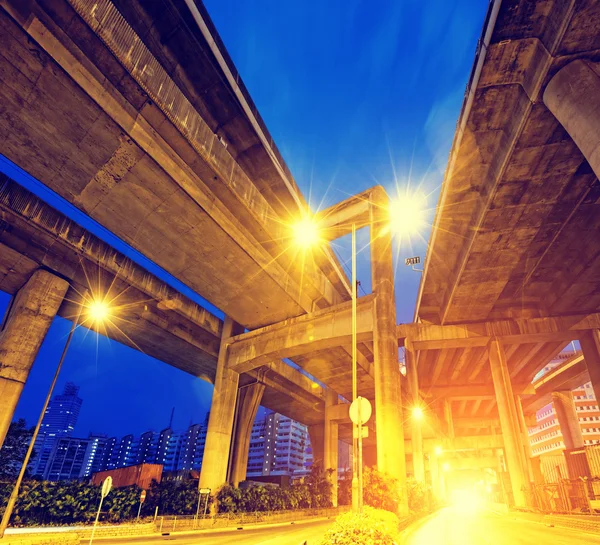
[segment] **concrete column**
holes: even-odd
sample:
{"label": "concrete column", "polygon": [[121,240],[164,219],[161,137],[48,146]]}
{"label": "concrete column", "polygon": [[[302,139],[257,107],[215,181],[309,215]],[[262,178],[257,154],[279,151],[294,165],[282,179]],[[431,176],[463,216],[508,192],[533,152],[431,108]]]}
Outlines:
{"label": "concrete column", "polygon": [[566,450],[567,449],[579,448],[584,446],[584,442],[574,401],[572,392],[568,390],[566,391],[560,391],[552,392],[552,401],[556,413]]}
{"label": "concrete column", "polygon": [[[411,440],[412,452],[413,474],[416,480],[423,482],[425,478],[423,446],[422,429],[423,422],[409,413],[411,420]],[[422,407],[419,392],[418,379],[417,356],[410,340],[406,338],[405,343],[405,361],[411,399],[411,407]]]}
{"label": "concrete column", "polygon": [[600,330],[590,330],[579,339],[591,383],[597,400],[600,400]]}
{"label": "concrete column", "polygon": [[325,471],[334,470],[329,477],[332,487],[332,497],[333,507],[337,506],[338,486],[338,450],[339,446],[338,429],[338,425],[337,421],[333,420],[329,414],[329,408],[338,404],[338,395],[333,391],[328,389],[326,392],[326,400],[323,445],[323,464]]}
{"label": "concrete column", "polygon": [[233,447],[231,453],[230,476],[229,480],[233,486],[238,487],[240,482],[246,479],[250,440],[252,429],[265,387],[265,385],[257,382],[238,389],[235,428]]}
{"label": "concrete column", "polygon": [[406,466],[404,446],[401,382],[398,358],[398,342],[396,334],[396,323],[392,239],[389,226],[389,200],[383,188],[372,193],[370,237],[372,280],[372,289],[375,296],[374,309],[374,369],[377,452],[378,469],[398,480],[402,496],[399,507],[399,514],[408,513],[408,504],[406,486]]}
{"label": "concrete column", "polygon": [[556,73],[545,89],[543,96],[543,100],[545,104],[563,126],[577,145],[589,163],[596,176],[600,178],[600,70],[598,65],[582,60],[574,60]]}
{"label": "concrete column", "polygon": [[522,444],[518,419],[510,377],[503,347],[499,341],[495,339],[490,342],[489,351],[490,365],[502,431],[506,461],[508,466],[513,494],[514,502],[517,507],[526,507],[526,499],[523,489],[528,481],[522,464]]}
{"label": "concrete column", "polygon": [[226,317],[223,327],[211,407],[209,418],[205,447],[199,482],[199,488],[209,488],[214,492],[227,482],[229,459],[232,439],[234,418],[239,378],[239,374],[227,368],[227,339],[234,335],[243,332],[243,327]]}
{"label": "concrete column", "polygon": [[449,439],[454,439],[455,435],[452,412],[451,403],[450,399],[444,398],[442,402],[443,419],[445,426],[445,430],[446,434]]}
{"label": "concrete column", "polygon": [[523,457],[525,465],[524,467],[527,471],[530,482],[538,482],[534,465],[532,461],[533,456],[529,437],[528,428],[525,419],[524,413],[520,396],[516,395],[515,398],[515,402],[521,435],[523,448]]}
{"label": "concrete column", "polygon": [[0,448],[3,443],[26,380],[47,332],[63,300],[69,286],[68,282],[42,269],[35,271],[27,282],[15,295],[7,312],[0,335]]}
{"label": "concrete column", "polygon": [[308,430],[311,446],[313,457],[313,463],[317,463],[324,464],[324,448],[325,424],[314,424],[308,426]]}

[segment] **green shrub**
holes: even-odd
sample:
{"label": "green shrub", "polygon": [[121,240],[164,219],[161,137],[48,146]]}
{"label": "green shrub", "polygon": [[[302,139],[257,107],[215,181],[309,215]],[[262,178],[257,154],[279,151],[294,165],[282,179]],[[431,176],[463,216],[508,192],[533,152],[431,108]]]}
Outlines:
{"label": "green shrub", "polygon": [[363,471],[363,500],[365,504],[378,509],[382,509],[393,513],[397,512],[398,505],[400,500],[400,486],[398,481],[392,477],[373,468],[365,467]]}
{"label": "green shrub", "polygon": [[339,516],[334,524],[327,532],[320,545],[393,545],[398,536],[399,520],[397,516],[390,512],[365,506],[361,514],[347,513]]}

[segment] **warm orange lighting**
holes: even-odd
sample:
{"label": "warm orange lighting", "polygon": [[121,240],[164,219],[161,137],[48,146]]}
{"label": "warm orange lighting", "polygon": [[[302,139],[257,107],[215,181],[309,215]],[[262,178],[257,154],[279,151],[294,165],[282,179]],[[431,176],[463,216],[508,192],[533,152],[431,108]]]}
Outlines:
{"label": "warm orange lighting", "polygon": [[442,467],[442,470],[445,472],[449,472],[451,469],[451,467],[449,463],[447,462],[445,462]]}
{"label": "warm orange lighting", "polygon": [[424,417],[424,412],[422,408],[418,406],[412,408],[412,415],[415,420],[422,420]]}
{"label": "warm orange lighting", "polygon": [[320,232],[316,223],[309,217],[306,216],[295,224],[291,226],[295,243],[299,246],[305,249],[309,249],[317,245],[321,240]]}
{"label": "warm orange lighting", "polygon": [[390,226],[392,233],[401,236],[415,234],[420,231],[425,224],[425,198],[420,194],[402,194],[390,202],[389,212],[390,220]]}
{"label": "warm orange lighting", "polygon": [[440,456],[443,454],[443,448],[439,445],[435,447],[434,451],[435,455],[439,457]]}
{"label": "warm orange lighting", "polygon": [[93,300],[88,306],[87,312],[89,316],[93,321],[97,323],[101,323],[105,320],[110,316],[110,308],[106,301],[102,300]]}

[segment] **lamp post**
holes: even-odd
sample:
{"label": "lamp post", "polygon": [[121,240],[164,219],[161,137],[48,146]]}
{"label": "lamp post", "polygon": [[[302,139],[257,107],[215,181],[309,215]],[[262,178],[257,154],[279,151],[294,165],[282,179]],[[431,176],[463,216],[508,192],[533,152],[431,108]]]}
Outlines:
{"label": "lamp post", "polygon": [[[73,321],[58,364],[32,436],[16,482],[10,496],[0,524],[0,539],[4,537],[4,534],[8,525],[17,500],[21,485],[27,469],[39,431],[59,375],[75,331],[79,324],[85,306],[81,302],[76,319]],[[102,321],[109,313],[108,307],[103,301],[93,300],[88,307],[88,311],[93,321],[98,322]],[[82,297],[85,299],[87,293]]]}

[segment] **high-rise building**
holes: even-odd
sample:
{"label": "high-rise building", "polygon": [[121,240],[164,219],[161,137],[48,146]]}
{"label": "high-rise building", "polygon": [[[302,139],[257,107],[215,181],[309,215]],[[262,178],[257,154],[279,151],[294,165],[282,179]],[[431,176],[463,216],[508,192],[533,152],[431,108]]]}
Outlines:
{"label": "high-rise building", "polygon": [[36,440],[34,448],[35,456],[31,463],[31,474],[39,476],[44,476],[50,456],[59,439],[71,437],[79,415],[83,400],[78,396],[79,387],[69,381],[65,386],[62,394],[55,395],[49,403],[44,415],[39,434]]}
{"label": "high-rise building", "polygon": [[268,413],[262,418],[258,418],[254,423],[251,435],[247,469],[247,477],[253,477],[271,475],[295,475],[304,474],[310,466],[306,455],[310,456],[310,449],[306,448],[310,444],[307,427],[279,413]]}

